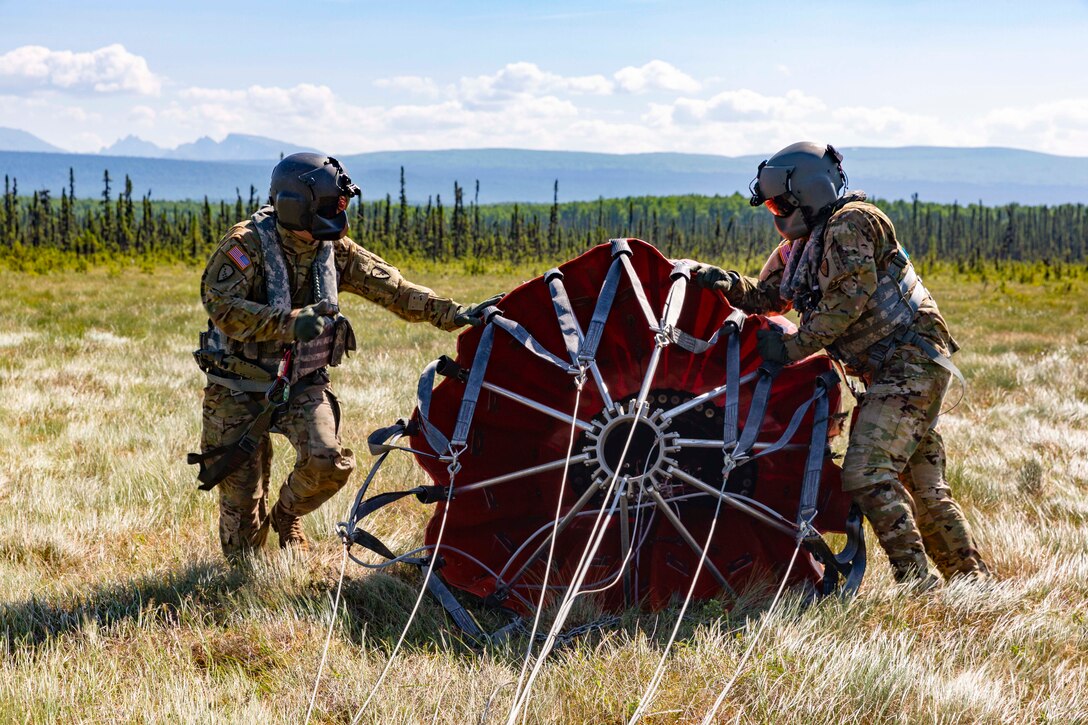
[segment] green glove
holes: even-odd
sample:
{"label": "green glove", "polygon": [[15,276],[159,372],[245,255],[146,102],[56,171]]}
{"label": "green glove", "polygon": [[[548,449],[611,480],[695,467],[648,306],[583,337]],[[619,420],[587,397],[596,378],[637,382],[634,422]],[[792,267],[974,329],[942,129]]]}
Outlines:
{"label": "green glove", "polygon": [[493,296],[479,303],[467,306],[463,305],[459,306],[458,310],[454,318],[454,324],[458,326],[470,325],[473,326],[479,326],[483,324],[482,313],[485,308],[496,304],[505,296],[504,292]]}
{"label": "green glove", "polygon": [[737,278],[737,273],[725,270],[716,266],[697,262],[692,270],[692,282],[698,287],[715,290],[725,293],[729,291]]}
{"label": "green glove", "polygon": [[303,342],[308,342],[318,337],[324,330],[329,322],[329,318],[339,313],[338,307],[327,300],[322,300],[321,302],[302,308],[296,318],[293,327],[293,332],[295,340]]}
{"label": "green glove", "polygon": [[785,365],[790,362],[786,346],[783,341],[783,336],[780,331],[772,329],[773,330],[759,330],[756,332],[757,338],[757,349],[764,360]]}

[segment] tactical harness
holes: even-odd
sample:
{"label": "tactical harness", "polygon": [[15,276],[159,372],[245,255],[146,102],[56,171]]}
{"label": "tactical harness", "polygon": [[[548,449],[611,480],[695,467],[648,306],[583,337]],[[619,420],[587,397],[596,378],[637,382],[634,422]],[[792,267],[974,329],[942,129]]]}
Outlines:
{"label": "tactical harness", "polygon": [[[232,339],[209,319],[207,330],[200,335],[200,348],[192,353],[210,383],[227,388],[248,410],[252,419],[238,438],[230,443],[199,453],[188,453],[187,463],[199,466],[200,490],[210,490],[255,453],[263,437],[274,428],[276,414],[287,407],[301,392],[328,382],[325,368],[338,366],[344,357],[356,349],[355,337],[348,319],[337,313],[333,323],[314,340],[279,346],[279,356],[271,357],[256,343]],[[268,305],[283,310],[291,310],[291,289],[273,207],[264,207],[251,217],[260,240]],[[337,305],[338,273],[335,266],[333,242],[321,242],[312,267],[312,295],[315,303],[325,300]],[[263,392],[263,404],[254,396]]]}
{"label": "tactical harness", "polygon": [[[946,370],[960,382],[961,386],[965,385],[964,377],[951,359],[913,329],[920,305],[930,296],[903,247],[893,238],[896,250],[887,256],[880,273],[877,288],[859,317],[827,349],[831,356],[855,370],[870,370],[874,379],[896,348],[902,345],[913,345],[931,360]],[[809,289],[799,289],[793,301],[803,321],[815,310],[822,296],[819,286],[813,279]],[[818,226],[809,242],[819,244],[819,257],[823,256],[823,235],[827,222]],[[851,201],[864,200],[864,191],[842,199],[831,210],[832,215]],[[859,356],[862,351],[868,359],[867,366]],[[799,260],[798,268],[806,263]]]}

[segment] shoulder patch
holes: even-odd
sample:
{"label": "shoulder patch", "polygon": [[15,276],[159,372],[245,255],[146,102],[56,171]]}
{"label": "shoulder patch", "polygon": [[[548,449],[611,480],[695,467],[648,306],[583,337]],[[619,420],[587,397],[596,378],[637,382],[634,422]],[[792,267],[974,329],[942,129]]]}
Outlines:
{"label": "shoulder patch", "polygon": [[[227,252],[227,255],[239,270],[243,271],[251,265],[251,261],[246,253],[237,245],[230,248]],[[221,280],[222,278],[222,271],[221,274]]]}
{"label": "shoulder patch", "polygon": [[829,276],[829,262],[826,256],[825,256],[822,261],[819,272],[822,277],[826,278]]}
{"label": "shoulder patch", "polygon": [[228,264],[223,264],[220,268],[217,278],[217,282],[222,282],[230,278],[234,273],[233,267]]}
{"label": "shoulder patch", "polygon": [[792,243],[787,241],[780,244],[777,250],[779,258],[784,267],[787,263],[792,249]]}
{"label": "shoulder patch", "polygon": [[370,272],[370,276],[376,279],[390,279],[390,273],[386,270],[379,266],[374,266]]}

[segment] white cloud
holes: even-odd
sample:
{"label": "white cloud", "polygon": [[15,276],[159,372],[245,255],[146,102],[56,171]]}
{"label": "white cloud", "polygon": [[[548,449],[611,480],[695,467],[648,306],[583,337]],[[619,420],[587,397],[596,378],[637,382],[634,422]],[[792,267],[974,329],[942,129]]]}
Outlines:
{"label": "white cloud", "polygon": [[[328,85],[169,88],[165,98],[128,99],[100,94],[75,98],[61,88],[93,88],[90,71],[60,73],[52,51],[22,49],[0,56],[0,93],[18,76],[25,87],[45,88],[48,92],[0,94],[0,125],[25,128],[58,145],[95,151],[105,139],[134,132],[164,147],[206,136],[220,138],[231,132],[268,136],[290,143],[344,153],[386,149],[429,148],[513,147],[613,152],[675,151],[732,155],[769,152],[803,138],[839,146],[960,145],[1001,145],[1088,156],[1088,98],[980,110],[967,116],[938,108],[913,109],[908,106],[841,104],[836,93],[823,97],[796,90],[768,93],[765,87],[729,88],[724,78],[703,85],[661,59],[603,74],[564,76],[529,62],[509,63],[490,73],[441,82],[425,76],[399,76],[375,80],[364,105],[341,94],[351,90]],[[97,80],[123,85],[118,72],[107,72],[99,65]]]}
{"label": "white cloud", "polygon": [[495,74],[461,78],[456,91],[458,96],[466,102],[478,104],[491,103],[504,103],[514,99],[558,93],[597,95],[607,95],[613,91],[613,83],[601,75],[567,77],[541,70],[536,64],[526,62],[509,63]]}
{"label": "white cloud", "polygon": [[157,113],[155,109],[145,105],[139,105],[129,108],[128,117],[138,124],[145,126],[152,124],[157,119]]}
{"label": "white cloud", "polygon": [[415,76],[396,76],[391,78],[385,78],[374,81],[374,85],[379,88],[386,88],[394,90],[401,90],[430,98],[438,97],[439,91],[437,83],[429,77]]}
{"label": "white cloud", "polygon": [[55,51],[45,47],[29,45],[14,49],[0,56],[0,86],[31,89],[46,88],[104,93],[128,92],[143,95],[158,95],[161,90],[161,79],[151,72],[145,58],[129,53],[121,44],[113,44],[91,52]]}
{"label": "white cloud", "polygon": [[719,93],[706,100],[686,98],[679,99],[675,102],[673,115],[677,120],[692,123],[701,123],[709,121],[734,121],[764,119],[798,119],[826,109],[825,104],[819,99],[793,89],[782,96],[767,96],[745,89]]}
{"label": "white cloud", "polygon": [[701,89],[701,84],[693,78],[669,63],[661,60],[653,60],[639,67],[627,66],[616,72],[613,76],[620,87],[624,90],[631,93],[639,93],[656,90],[689,93],[695,93]]}
{"label": "white cloud", "polygon": [[1071,98],[1030,106],[995,108],[982,116],[984,143],[991,145],[1002,145],[1033,148],[1062,155],[1088,155],[1088,98]]}

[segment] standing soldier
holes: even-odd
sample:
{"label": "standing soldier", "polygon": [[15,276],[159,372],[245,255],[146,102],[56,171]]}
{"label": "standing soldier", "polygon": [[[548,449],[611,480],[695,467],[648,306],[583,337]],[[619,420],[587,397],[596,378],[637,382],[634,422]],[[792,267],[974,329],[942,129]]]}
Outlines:
{"label": "standing soldier", "polygon": [[759,331],[758,348],[765,359],[787,364],[824,349],[867,385],[860,399],[843,466],[843,488],[852,494],[888,555],[896,581],[933,585],[937,581],[928,571],[927,552],[945,579],[960,576],[988,578],[988,569],[975,546],[969,526],[944,477],[945,453],[942,439],[934,427],[951,373],[959,374],[949,357],[958,349],[935,302],[918,277],[888,218],[859,191],[843,196],[846,184],[841,155],[832,147],[803,142],[786,147],[760,165],[751,186],[750,204],[767,206],[784,241],[774,250],[757,279],[708,265],[698,265],[692,277],[698,285],[720,290],[733,306],[755,313],[782,313],[792,306],[801,316],[797,332]]}
{"label": "standing soldier", "polygon": [[[232,563],[265,544],[269,526],[277,532],[281,547],[309,548],[299,518],[314,510],[344,486],[356,463],[352,450],[340,447],[341,408],[330,388],[327,368],[338,365],[344,355],[356,348],[351,326],[338,310],[338,291],[349,291],[373,301],[409,321],[427,321],[444,331],[478,323],[483,304],[467,308],[403,278],[398,270],[345,236],[348,228],[346,205],[361,192],[335,158],[312,153],[295,153],[281,160],[272,171],[269,204],[229,230],[210,258],[201,281],[201,299],[210,319],[195,355],[209,382],[204,390],[201,453],[189,455],[189,462],[200,465],[201,490],[219,486],[221,547]],[[272,449],[269,432],[282,432],[296,450],[296,462],[270,512],[267,507]]]}

